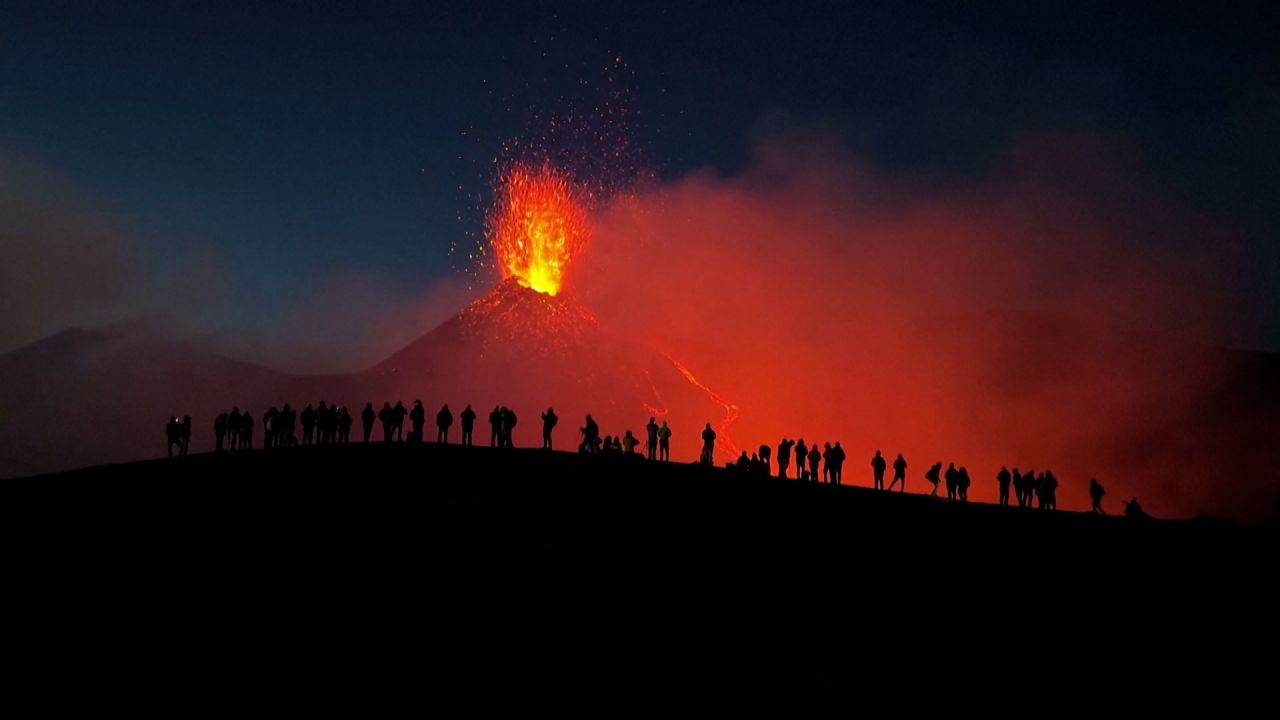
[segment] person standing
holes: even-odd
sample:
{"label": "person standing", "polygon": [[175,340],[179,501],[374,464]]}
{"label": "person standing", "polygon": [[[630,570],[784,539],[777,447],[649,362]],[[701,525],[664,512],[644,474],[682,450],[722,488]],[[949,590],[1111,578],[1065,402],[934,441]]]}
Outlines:
{"label": "person standing", "polygon": [[647,439],[646,444],[647,458],[652,461],[657,459],[658,441],[658,432],[659,428],[652,415],[645,427]]}
{"label": "person standing", "polygon": [[554,428],[558,422],[558,417],[552,407],[548,407],[546,411],[540,414],[543,422],[542,431],[543,445],[543,449],[549,450],[553,449],[552,435]]}
{"label": "person standing", "polygon": [[700,461],[703,465],[710,465],[714,464],[714,446],[717,435],[708,421],[701,435],[704,443],[701,454]]}
{"label": "person standing", "polygon": [[460,414],[461,428],[462,436],[461,443],[465,446],[471,446],[473,442],[473,433],[474,423],[477,416],[470,404],[468,404]]}
{"label": "person standing", "polygon": [[888,488],[891,492],[896,485],[900,485],[900,492],[905,492],[905,476],[907,467],[907,463],[900,452],[893,463],[894,475]]}
{"label": "person standing", "polygon": [[880,450],[876,450],[874,456],[871,461],[871,466],[873,470],[874,489],[884,490],[883,479],[887,465],[886,461],[882,456]]}
{"label": "person standing", "polygon": [[659,457],[661,462],[669,462],[669,457],[670,439],[672,432],[668,425],[665,418],[658,431],[659,443]]}

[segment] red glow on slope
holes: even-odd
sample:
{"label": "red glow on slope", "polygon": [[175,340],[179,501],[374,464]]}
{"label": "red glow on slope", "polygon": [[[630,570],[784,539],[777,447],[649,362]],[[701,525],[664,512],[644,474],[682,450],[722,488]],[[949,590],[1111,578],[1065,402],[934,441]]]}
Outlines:
{"label": "red glow on slope", "polygon": [[718,438],[717,451],[727,450],[730,459],[734,458],[738,453],[738,449],[728,431],[729,427],[738,419],[740,413],[737,405],[727,400],[701,382],[686,366],[666,352],[662,352],[663,356],[676,368],[689,384],[703,392],[711,402],[723,408],[726,416],[718,423],[712,423],[712,427],[716,431]]}

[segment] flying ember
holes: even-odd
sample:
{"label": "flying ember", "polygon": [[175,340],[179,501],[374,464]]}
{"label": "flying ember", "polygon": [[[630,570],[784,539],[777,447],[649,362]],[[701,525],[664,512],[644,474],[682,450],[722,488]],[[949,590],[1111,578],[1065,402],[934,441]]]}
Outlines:
{"label": "flying ember", "polygon": [[561,290],[568,264],[582,249],[589,236],[590,228],[582,193],[565,175],[546,165],[536,167],[517,165],[500,180],[495,205],[487,221],[489,241],[503,279],[513,277],[523,286],[553,296]]}

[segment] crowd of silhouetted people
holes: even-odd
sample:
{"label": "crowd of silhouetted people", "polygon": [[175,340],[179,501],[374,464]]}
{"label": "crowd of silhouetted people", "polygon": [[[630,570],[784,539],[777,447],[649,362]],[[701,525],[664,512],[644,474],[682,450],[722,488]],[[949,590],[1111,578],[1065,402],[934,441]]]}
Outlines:
{"label": "crowd of silhouetted people", "polygon": [[[320,401],[316,406],[308,404],[299,412],[286,403],[279,409],[271,407],[262,418],[263,448],[349,443],[353,418],[346,407]],[[644,427],[643,440],[628,429],[621,435],[603,434],[597,421],[588,413],[579,429],[578,453],[586,455],[615,456],[669,463],[672,428],[652,415]],[[841,485],[847,454],[839,441],[807,444],[802,437],[795,440],[784,437],[776,447],[777,478],[794,478],[798,481]],[[376,423],[381,425],[383,442],[423,443],[426,412],[420,399],[407,409],[402,401],[384,402],[380,411],[368,402],[360,414],[363,443],[371,442]],[[1051,470],[1039,471],[1001,468],[995,477],[999,506],[1009,506],[1011,489],[1018,507],[1057,510],[1058,481]],[[234,406],[230,412],[218,414],[214,421],[215,451],[252,449],[255,423],[251,413]],[[948,501],[967,503],[972,480],[966,467],[937,461],[922,474],[935,498],[943,486]],[[872,489],[906,492],[908,463],[900,452],[891,463],[878,449],[870,460]],[[776,454],[768,444],[762,444],[754,452],[743,451],[725,466],[736,473],[771,477]],[[517,415],[507,406],[495,406],[489,415],[492,448],[512,448]],[[166,424],[167,456],[187,455],[191,433],[191,417],[171,417]],[[714,466],[717,432],[708,421],[701,434],[700,464]],[[448,444],[455,418],[447,403],[435,415],[436,443]],[[458,414],[462,446],[472,446],[476,413],[469,404]],[[543,449],[553,450],[553,434],[560,420],[552,407],[541,413]],[[1106,514],[1101,505],[1105,490],[1095,477],[1090,480],[1089,492],[1093,513]],[[1136,498],[1122,504],[1125,516],[1144,516]],[[886,488],[885,476],[890,467],[894,471]],[[407,434],[404,428],[406,417],[410,423]],[[301,424],[301,444],[296,432]],[[643,452],[636,451],[643,441]]]}

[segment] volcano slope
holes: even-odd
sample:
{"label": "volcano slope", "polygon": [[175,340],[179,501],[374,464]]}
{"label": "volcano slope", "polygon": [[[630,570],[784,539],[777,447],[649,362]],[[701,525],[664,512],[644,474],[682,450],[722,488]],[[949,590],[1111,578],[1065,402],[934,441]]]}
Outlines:
{"label": "volcano slope", "polygon": [[[140,677],[274,677],[300,671],[344,678],[410,679],[428,701],[547,710],[571,707],[662,710],[678,700],[720,709],[844,701],[865,687],[976,694],[1172,693],[1198,689],[1229,694],[1267,666],[1250,658],[1276,641],[1275,529],[1203,520],[1173,522],[952,504],[933,498],[742,475],[727,470],[540,451],[381,443],[198,455],[0,482],[9,652],[33,672]],[[599,674],[550,672],[547,659],[597,663]],[[727,669],[728,660],[757,666]]]}

